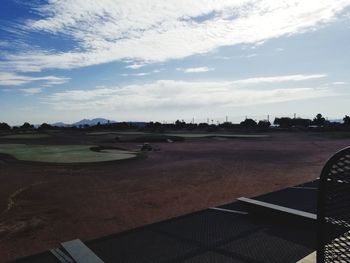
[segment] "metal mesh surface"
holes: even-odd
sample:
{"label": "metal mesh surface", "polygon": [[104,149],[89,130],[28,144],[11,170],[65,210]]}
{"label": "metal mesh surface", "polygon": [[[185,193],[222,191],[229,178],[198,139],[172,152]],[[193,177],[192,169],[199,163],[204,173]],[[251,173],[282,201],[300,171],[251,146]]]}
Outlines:
{"label": "metal mesh surface", "polygon": [[181,240],[177,240],[162,234],[151,231],[147,229],[140,229],[118,237],[102,240],[99,242],[94,242],[87,245],[93,251],[105,262],[116,262],[121,263],[125,262],[132,263],[145,263],[168,262],[180,258],[184,255],[190,255],[199,252],[199,247],[192,243]]}
{"label": "metal mesh surface", "polygon": [[350,262],[350,147],[337,153],[328,161],[323,170],[321,175],[320,182],[318,213],[319,226],[318,251],[318,262]]}
{"label": "metal mesh surface", "polygon": [[156,231],[168,234],[174,237],[195,242],[200,245],[206,245],[204,246],[214,245],[218,243],[237,238],[242,235],[246,235],[257,230],[261,226],[248,222],[244,216],[231,213],[220,212],[212,210],[205,210],[205,211],[184,217],[168,222],[154,226],[153,229]]}
{"label": "metal mesh surface", "polygon": [[234,258],[230,257],[220,254],[212,252],[205,252],[205,253],[198,255],[183,261],[180,262],[183,263],[244,263],[244,261]]}
{"label": "metal mesh surface", "polygon": [[295,262],[301,259],[307,254],[312,252],[315,249],[309,246],[316,243],[315,237],[311,235],[304,230],[290,229],[272,227],[267,226],[256,232],[249,235],[233,241],[220,247],[221,250],[227,251],[240,258],[245,262],[253,262],[251,263],[260,262],[272,263],[287,262]]}
{"label": "metal mesh surface", "polygon": [[221,263],[231,262],[236,263],[259,263],[285,263],[292,262],[305,256],[315,249],[315,233],[301,226],[294,229],[289,226],[263,223],[246,215],[236,214],[213,210],[205,210],[203,211],[147,226],[143,228],[87,243],[88,247],[92,250],[107,263],[118,262],[131,262],[198,263],[214,262]]}

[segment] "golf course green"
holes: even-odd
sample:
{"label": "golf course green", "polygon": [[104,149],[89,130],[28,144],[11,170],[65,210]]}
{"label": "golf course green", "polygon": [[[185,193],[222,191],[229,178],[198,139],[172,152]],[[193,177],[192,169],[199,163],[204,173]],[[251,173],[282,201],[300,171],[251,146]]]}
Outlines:
{"label": "golf course green", "polygon": [[112,161],[128,159],[136,157],[137,153],[133,152],[114,149],[109,149],[98,151],[96,151],[90,149],[97,146],[79,145],[36,145],[14,144],[0,144],[0,153],[10,155],[18,160],[25,161],[52,163],[88,163]]}

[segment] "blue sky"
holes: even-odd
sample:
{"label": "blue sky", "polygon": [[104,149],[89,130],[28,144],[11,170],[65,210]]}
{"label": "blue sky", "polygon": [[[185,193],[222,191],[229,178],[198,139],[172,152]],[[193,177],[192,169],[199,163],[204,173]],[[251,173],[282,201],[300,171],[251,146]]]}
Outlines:
{"label": "blue sky", "polygon": [[69,123],[85,118],[103,117],[119,121],[127,120],[142,121],[174,121],[178,119],[201,121],[211,120],[224,122],[226,115],[230,121],[238,122],[246,116],[259,120],[271,116],[290,116],[313,117],[319,112],[331,119],[350,114],[349,68],[350,40],[350,0],[310,0],[306,1],[254,0],[159,1],[77,0],[43,1],[2,0],[0,4],[0,120],[15,125],[27,121],[35,123],[63,121]]}

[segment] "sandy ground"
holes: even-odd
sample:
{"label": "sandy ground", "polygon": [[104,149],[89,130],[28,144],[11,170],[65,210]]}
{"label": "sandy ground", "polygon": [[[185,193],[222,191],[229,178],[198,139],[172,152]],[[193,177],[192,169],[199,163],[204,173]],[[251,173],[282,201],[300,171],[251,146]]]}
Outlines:
{"label": "sandy ground", "polygon": [[[148,153],[147,157],[124,162],[94,165],[62,166],[58,165],[26,164],[0,156],[0,262],[5,262],[12,259],[39,252],[58,246],[60,242],[78,238],[85,240],[91,239],[210,207],[231,202],[241,196],[249,197],[316,179],[328,157],[336,151],[350,144],[350,139],[331,139],[324,137],[298,133],[292,134],[272,134],[270,138],[258,139],[197,139],[174,143],[159,143],[155,144],[161,150]],[[80,136],[63,138],[56,137],[44,139],[33,143],[91,143],[95,138]],[[116,143],[115,146],[131,149],[136,147],[137,143]]]}

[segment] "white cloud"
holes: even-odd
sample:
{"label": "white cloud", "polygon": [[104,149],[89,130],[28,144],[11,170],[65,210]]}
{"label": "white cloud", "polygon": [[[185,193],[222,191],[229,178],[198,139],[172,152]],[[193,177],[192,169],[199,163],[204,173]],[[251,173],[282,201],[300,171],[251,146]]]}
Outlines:
{"label": "white cloud", "polygon": [[130,76],[134,76],[137,77],[150,75],[152,74],[159,73],[165,69],[160,68],[162,69],[156,69],[149,72],[145,72],[133,73],[124,73],[120,75],[126,77]]}
{"label": "white cloud", "polygon": [[[136,112],[142,110],[158,110],[181,109],[187,108],[194,110],[199,108],[222,107],[236,107],[288,101],[309,99],[334,95],[332,91],[328,88],[308,87],[304,87],[298,84],[298,88],[284,86],[282,82],[289,82],[308,80],[307,75],[291,75],[287,76],[265,77],[245,79],[233,81],[198,81],[194,82],[188,81],[161,80],[146,84],[136,84],[119,87],[101,89],[85,90],[73,90],[55,93],[46,98],[45,103],[51,104],[56,110],[82,110],[95,109],[113,111],[117,110],[131,112]],[[271,83],[276,82],[277,86],[266,89],[262,89],[258,86],[265,82]],[[256,86],[252,86],[248,90],[245,86],[247,83]]]}
{"label": "white cloud", "polygon": [[331,84],[336,85],[344,85],[348,83],[341,81],[336,81],[338,82],[334,82]]}
{"label": "white cloud", "polygon": [[140,64],[134,63],[136,64],[132,64],[125,67],[126,68],[134,69],[138,69],[143,67],[147,65],[145,64]]}
{"label": "white cloud", "polygon": [[196,67],[192,68],[176,68],[176,70],[181,71],[185,73],[200,73],[207,72],[215,70],[214,68],[204,67]]}
{"label": "white cloud", "polygon": [[43,89],[44,88],[28,88],[24,89],[21,89],[19,90],[28,95],[38,94],[36,93],[41,93]]}
{"label": "white cloud", "polygon": [[274,76],[270,77],[260,77],[250,78],[234,81],[233,82],[233,83],[238,84],[252,84],[271,83],[281,82],[292,81],[301,81],[314,79],[318,79],[327,77],[327,75],[325,74],[316,74],[308,75],[300,74],[297,74],[293,75]]}
{"label": "white cloud", "polygon": [[152,74],[149,72],[142,72],[138,73],[124,73],[120,75],[125,77],[129,76],[135,76],[137,77],[142,76],[146,76]]}
{"label": "white cloud", "polygon": [[46,84],[43,85],[48,86],[62,84],[66,83],[69,79],[69,78],[64,77],[50,76],[36,77],[20,75],[10,72],[0,72],[0,86],[17,86],[25,84],[36,81],[45,81]]}
{"label": "white cloud", "polygon": [[[291,35],[317,29],[326,24],[334,21],[338,14],[350,5],[350,0],[292,0],[288,1],[272,0],[209,0],[195,1],[179,0],[175,1],[111,0],[64,0],[60,1],[49,1],[46,5],[41,5],[35,10],[41,15],[41,19],[27,21],[25,28],[20,29],[27,31],[38,31],[72,38],[76,44],[76,48],[66,52],[41,50],[22,52],[4,56],[6,60],[0,63],[0,70],[9,69],[21,71],[39,71],[49,68],[69,69],[120,60],[128,60],[146,63],[165,61],[171,59],[178,59],[193,55],[206,53],[223,46],[242,44],[260,44],[270,39]],[[138,67],[137,62],[134,67]]]}

